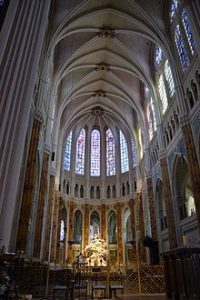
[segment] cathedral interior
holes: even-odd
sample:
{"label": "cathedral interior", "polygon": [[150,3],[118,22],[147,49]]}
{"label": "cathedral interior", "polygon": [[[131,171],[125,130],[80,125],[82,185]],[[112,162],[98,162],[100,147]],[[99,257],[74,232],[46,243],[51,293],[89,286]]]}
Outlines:
{"label": "cathedral interior", "polygon": [[[22,271],[29,266],[33,273],[46,269],[45,277],[51,278],[51,271],[70,270],[77,264],[85,268],[96,267],[109,268],[109,272],[120,270],[124,277],[135,272],[142,278],[138,268],[161,268],[168,297],[175,298],[176,292],[169,278],[177,278],[178,272],[184,277],[181,283],[177,281],[180,300],[183,295],[200,297],[199,287],[183,287],[192,275],[200,276],[200,75],[200,4],[197,0],[36,0],[0,0],[0,7],[0,216],[0,264],[14,265]],[[176,261],[177,257],[182,263],[181,269]],[[172,259],[177,266],[172,270]]]}

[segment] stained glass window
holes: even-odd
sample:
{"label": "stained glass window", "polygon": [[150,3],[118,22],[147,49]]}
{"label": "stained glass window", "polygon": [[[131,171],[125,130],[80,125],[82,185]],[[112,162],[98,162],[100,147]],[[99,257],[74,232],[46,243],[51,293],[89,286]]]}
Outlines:
{"label": "stained glass window", "polygon": [[189,45],[192,55],[194,54],[195,50],[196,47],[195,42],[192,31],[191,30],[191,29],[188,18],[187,14],[185,10],[183,10],[182,13],[182,21],[184,28],[187,38]]}
{"label": "stained glass window", "polygon": [[94,129],[91,134],[91,176],[100,176],[100,141],[100,134],[99,130],[95,129]]}
{"label": "stained glass window", "polygon": [[171,4],[170,13],[170,21],[172,24],[172,22],[177,14],[178,12],[179,0],[172,0]]}
{"label": "stained glass window", "polygon": [[166,92],[164,81],[163,76],[161,73],[158,83],[158,87],[161,101],[162,105],[162,110],[163,114],[164,114],[168,106],[168,104]]}
{"label": "stained glass window", "polygon": [[186,52],[184,43],[181,32],[180,33],[180,29],[179,25],[177,25],[175,31],[175,41],[179,56],[181,63],[183,69],[187,68],[187,67],[189,64],[189,60]]}
{"label": "stained glass window", "polygon": [[60,241],[63,242],[65,237],[64,223],[64,220],[61,220],[60,229]]}
{"label": "stained glass window", "polygon": [[168,85],[169,93],[170,97],[172,97],[174,93],[175,89],[174,84],[174,82],[171,70],[168,60],[166,60],[164,68],[165,75]]}
{"label": "stained glass window", "polygon": [[153,126],[155,132],[157,129],[157,124],[155,110],[153,102],[153,98],[151,96],[150,102],[151,110],[153,114]]}
{"label": "stained glass window", "polygon": [[66,147],[64,157],[64,170],[69,171],[70,169],[71,152],[71,147],[72,135],[72,131],[71,131],[67,138]]}
{"label": "stained glass window", "polygon": [[113,135],[110,129],[109,128],[106,132],[106,160],[107,172],[107,176],[110,176],[115,175],[116,171],[115,160],[115,143]]}
{"label": "stained glass window", "polygon": [[150,104],[149,102],[147,105],[147,116],[149,131],[149,135],[150,141],[153,137],[153,123],[151,111]]}
{"label": "stained glass window", "polygon": [[133,139],[131,140],[132,152],[132,160],[133,166],[134,168],[137,164],[137,160],[136,147],[135,140]]}
{"label": "stained glass window", "polygon": [[161,48],[159,47],[157,47],[155,57],[156,62],[158,65],[161,61],[163,56],[163,52]]}
{"label": "stained glass window", "polygon": [[82,175],[84,175],[84,171],[85,157],[85,129],[82,129],[80,132],[79,136],[77,140],[76,147],[76,173]]}
{"label": "stained glass window", "polygon": [[129,169],[129,165],[128,152],[127,143],[124,135],[121,131],[120,129],[120,146],[121,162],[121,172],[123,173],[128,171]]}

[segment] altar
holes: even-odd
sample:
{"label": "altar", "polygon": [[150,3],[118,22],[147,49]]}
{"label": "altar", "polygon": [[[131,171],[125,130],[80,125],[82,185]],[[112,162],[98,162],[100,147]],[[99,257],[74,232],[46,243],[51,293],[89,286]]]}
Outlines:
{"label": "altar", "polygon": [[88,266],[107,266],[108,256],[108,246],[105,240],[99,238],[96,234],[90,243],[90,244],[85,247],[84,256],[85,256],[85,260],[88,264]]}

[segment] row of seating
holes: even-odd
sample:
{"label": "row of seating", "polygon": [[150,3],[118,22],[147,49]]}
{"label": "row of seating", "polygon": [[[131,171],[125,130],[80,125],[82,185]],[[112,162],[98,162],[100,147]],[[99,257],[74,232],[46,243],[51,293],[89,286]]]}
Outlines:
{"label": "row of seating", "polygon": [[55,282],[53,290],[53,300],[60,299],[69,299],[71,300],[76,298],[80,299],[81,298],[88,299],[90,293],[92,300],[95,296],[96,299],[100,295],[106,298],[112,298],[113,292],[116,297],[116,291],[124,292],[123,281],[123,277],[121,273],[117,274],[108,273],[108,275],[106,271],[102,272],[100,268],[94,268],[90,274],[86,273],[81,269],[77,269],[76,272],[72,272],[69,270],[57,279]]}

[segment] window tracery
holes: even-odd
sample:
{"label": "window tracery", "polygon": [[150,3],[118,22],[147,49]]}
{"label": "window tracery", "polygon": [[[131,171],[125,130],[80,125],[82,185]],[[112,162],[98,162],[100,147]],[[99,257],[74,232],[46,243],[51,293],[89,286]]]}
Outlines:
{"label": "window tracery", "polygon": [[161,47],[157,47],[156,49],[155,58],[156,63],[158,64],[162,61],[163,55],[163,51]]}

